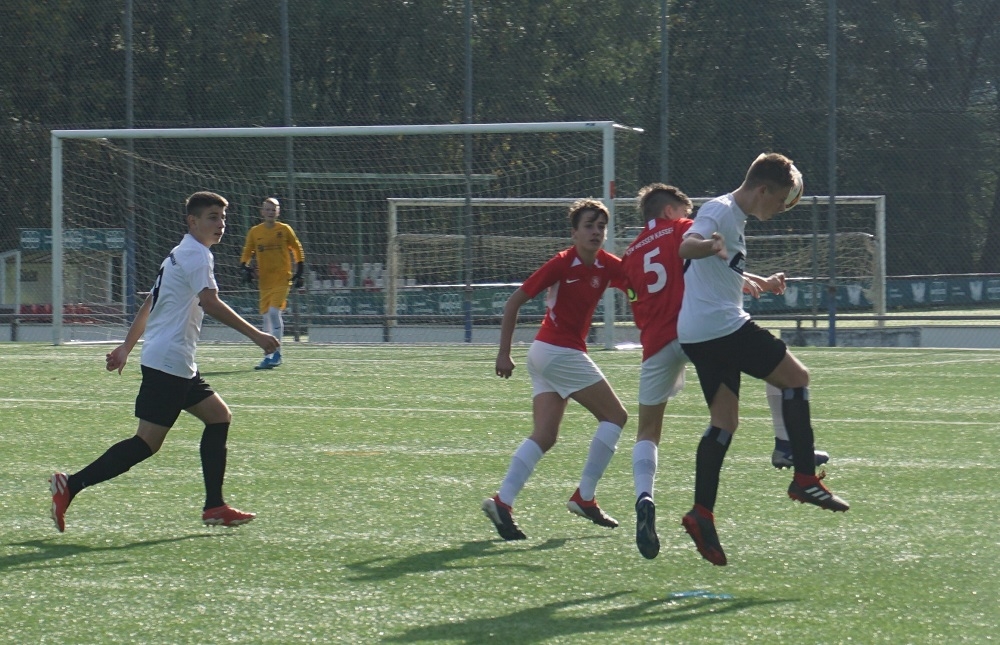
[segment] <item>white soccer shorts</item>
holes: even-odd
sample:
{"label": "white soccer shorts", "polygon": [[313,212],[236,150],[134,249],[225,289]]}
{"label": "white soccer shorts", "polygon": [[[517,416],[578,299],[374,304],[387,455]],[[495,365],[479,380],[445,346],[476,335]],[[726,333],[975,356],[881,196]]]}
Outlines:
{"label": "white soccer shorts", "polygon": [[685,370],[688,360],[680,345],[676,339],[641,364],[638,401],[639,405],[652,406],[662,404],[679,394],[685,383]]}
{"label": "white soccer shorts", "polygon": [[576,349],[561,347],[542,342],[536,340],[532,342],[527,355],[527,368],[532,380],[533,396],[548,392],[557,392],[563,399],[606,378],[587,353]]}

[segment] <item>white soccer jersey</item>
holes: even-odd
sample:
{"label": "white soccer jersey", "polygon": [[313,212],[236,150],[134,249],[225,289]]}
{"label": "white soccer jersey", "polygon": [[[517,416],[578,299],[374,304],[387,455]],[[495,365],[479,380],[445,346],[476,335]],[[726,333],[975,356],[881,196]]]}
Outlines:
{"label": "white soccer jersey", "polygon": [[743,273],[746,262],[746,247],[744,232],[747,216],[736,203],[731,193],[706,202],[699,210],[691,227],[685,235],[697,234],[707,240],[717,231],[725,240],[729,260],[724,260],[717,256],[693,260],[684,275],[685,289],[678,321],[678,336],[681,343],[698,343],[722,337],[737,331],[750,317],[743,307]]}
{"label": "white soccer jersey", "polygon": [[198,295],[205,288],[218,289],[214,274],[214,257],[209,248],[187,233],[180,243],[170,253],[161,265],[151,293],[153,300],[146,326],[141,356],[141,365],[184,378],[192,378],[197,372],[195,354],[204,315]]}

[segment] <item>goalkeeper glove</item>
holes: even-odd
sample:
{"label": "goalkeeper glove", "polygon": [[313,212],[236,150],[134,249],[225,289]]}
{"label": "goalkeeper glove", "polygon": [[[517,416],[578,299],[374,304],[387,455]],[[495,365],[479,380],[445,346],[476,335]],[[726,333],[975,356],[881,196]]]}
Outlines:
{"label": "goalkeeper glove", "polygon": [[302,289],[304,286],[303,272],[304,270],[304,263],[298,263],[296,271],[291,280],[292,286],[296,289]]}
{"label": "goalkeeper glove", "polygon": [[243,284],[253,285],[254,280],[254,275],[253,270],[250,266],[246,264],[241,264]]}

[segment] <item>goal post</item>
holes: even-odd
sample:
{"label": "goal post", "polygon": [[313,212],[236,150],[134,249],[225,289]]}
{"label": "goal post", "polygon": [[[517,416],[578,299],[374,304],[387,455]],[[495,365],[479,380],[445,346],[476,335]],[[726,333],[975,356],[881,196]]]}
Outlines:
{"label": "goal post", "polygon": [[[344,317],[328,305],[337,289],[351,290],[352,296],[383,289],[387,227],[386,198],[399,194],[421,197],[476,198],[548,198],[576,195],[600,198],[613,209],[616,184],[633,191],[638,146],[632,134],[642,131],[608,121],[307,127],[53,130],[51,134],[51,232],[51,270],[51,334],[54,345],[67,341],[65,310],[79,298],[98,299],[109,340],[122,337],[121,328],[135,312],[135,292],[149,288],[159,262],[184,233],[181,209],[185,197],[198,190],[217,191],[230,201],[227,236],[213,248],[220,288],[242,314],[257,317],[255,292],[239,284],[238,258],[247,229],[259,221],[259,205],[264,197],[279,196],[283,217],[296,231],[306,248],[306,292],[292,294],[292,308],[301,307],[306,325],[320,327]],[[88,231],[110,236],[114,230],[123,247],[101,249],[99,258],[70,255],[66,239]],[[388,315],[380,304],[350,313],[351,322],[383,326]],[[87,273],[80,279],[90,287],[68,291],[68,271]],[[471,148],[472,167],[467,166],[466,145]],[[463,275],[463,283],[471,286],[476,277]]]}

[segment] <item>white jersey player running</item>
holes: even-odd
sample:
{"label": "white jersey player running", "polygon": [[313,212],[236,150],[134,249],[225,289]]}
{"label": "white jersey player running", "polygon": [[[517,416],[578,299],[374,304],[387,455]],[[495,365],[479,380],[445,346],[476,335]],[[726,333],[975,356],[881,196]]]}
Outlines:
{"label": "white jersey player running", "polygon": [[145,333],[145,341],[141,354],[142,380],[135,404],[135,416],[140,418],[135,436],[111,446],[102,456],[74,475],[56,472],[49,480],[52,497],[51,515],[59,531],[65,531],[65,513],[73,498],[83,489],[116,477],[157,452],[183,409],[206,424],[199,445],[206,495],[201,519],[208,525],[234,526],[254,520],[255,514],[238,510],[225,503],[222,493],[231,413],[225,402],[200,376],[194,357],[205,313],[245,335],[266,352],[276,351],[281,344],[274,336],[259,331],[220,299],[214,273],[214,259],[209,247],[219,242],[225,231],[227,200],[214,192],[196,192],[186,200],[185,209],[188,232],[162,263],[150,293],[136,315],[123,343],[106,355],[106,370],[121,372],[132,349]]}

